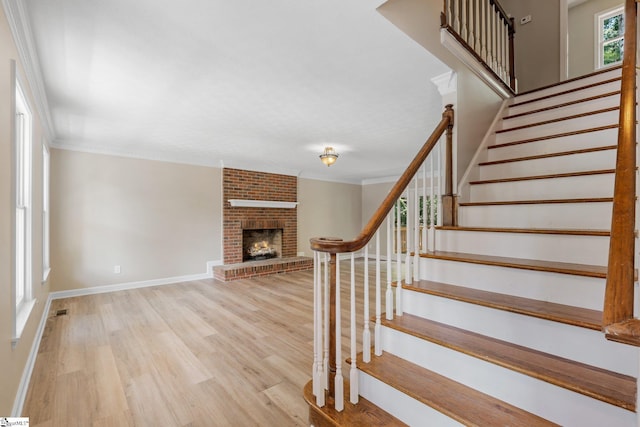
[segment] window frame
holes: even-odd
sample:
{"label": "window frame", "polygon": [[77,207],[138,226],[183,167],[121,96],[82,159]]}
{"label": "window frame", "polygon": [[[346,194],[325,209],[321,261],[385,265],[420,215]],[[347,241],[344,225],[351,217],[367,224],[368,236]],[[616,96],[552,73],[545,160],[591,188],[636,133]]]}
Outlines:
{"label": "window frame", "polygon": [[599,12],[594,15],[595,25],[595,29],[594,33],[595,37],[595,70],[618,66],[622,63],[622,58],[616,62],[608,64],[604,64],[604,46],[611,43],[622,40],[624,44],[624,27],[622,30],[622,35],[610,40],[603,40],[603,33],[602,29],[605,20],[614,16],[621,15],[624,17],[624,6],[622,3],[621,5]]}
{"label": "window frame", "polygon": [[36,301],[33,294],[33,279],[32,275],[33,249],[32,240],[33,208],[33,113],[24,90],[25,86],[17,73],[15,61],[11,61],[11,79],[12,83],[11,98],[12,117],[11,126],[12,146],[11,165],[13,185],[12,198],[12,221],[13,225],[12,242],[12,284],[11,288],[12,298],[12,346],[17,345]]}
{"label": "window frame", "polygon": [[43,138],[42,145],[42,176],[43,180],[42,185],[42,276],[42,285],[46,282],[51,271],[50,256],[50,150],[45,140]]}

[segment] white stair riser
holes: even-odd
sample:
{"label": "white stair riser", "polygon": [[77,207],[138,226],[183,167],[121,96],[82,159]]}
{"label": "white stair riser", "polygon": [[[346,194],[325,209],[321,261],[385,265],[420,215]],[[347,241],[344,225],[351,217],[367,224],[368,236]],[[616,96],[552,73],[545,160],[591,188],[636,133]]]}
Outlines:
{"label": "white stair riser", "polygon": [[542,124],[525,128],[496,133],[496,143],[498,144],[544,136],[553,135],[566,132],[576,131],[588,128],[611,125],[618,123],[619,117],[619,110],[599,113],[587,116],[564,120],[546,124]]}
{"label": "white stair riser", "polygon": [[611,229],[612,202],[587,202],[585,203],[531,204],[523,205],[460,206],[459,209],[459,224],[463,226],[484,227],[548,228],[579,229]]}
{"label": "white stair riser", "polygon": [[[612,107],[619,106],[620,102],[620,95],[610,95],[605,97],[552,109],[528,114],[521,116],[504,119],[501,123],[501,129],[507,129],[524,125],[531,123],[535,123],[550,120],[561,117],[566,117],[578,114],[581,114]],[[559,104],[565,103],[565,100]]]}
{"label": "white stair riser", "polygon": [[[514,104],[525,102],[530,100],[548,96],[590,85],[594,83],[621,77],[621,69],[612,70],[612,71],[595,76],[578,80],[535,92],[517,96],[513,101]],[[577,92],[583,92],[590,89],[583,89]],[[563,98],[570,94],[562,95]],[[604,86],[601,84],[595,87]],[[618,80],[618,87],[620,84]]]}
{"label": "white stair riser", "polygon": [[605,285],[605,279],[564,274],[545,272],[444,260],[425,258],[420,258],[420,279],[428,280],[476,289],[568,305],[602,311]]}
{"label": "white stair riser", "polygon": [[377,379],[363,372],[359,372],[359,394],[363,397],[410,426],[421,426],[426,425],[442,427],[455,427],[463,425],[432,408]]}
{"label": "white stair riser", "polygon": [[555,178],[495,183],[475,184],[470,186],[470,201],[474,202],[491,201],[557,199],[576,198],[613,197],[614,173],[601,174]]}
{"label": "white stair riser", "polygon": [[[410,314],[526,347],[627,375],[635,376],[638,369],[636,348],[624,348],[603,338],[600,331],[562,324],[546,320],[481,306],[405,290],[403,297],[403,312]],[[383,348],[387,351],[394,351],[390,348]]]}
{"label": "white stair riser", "polygon": [[383,341],[385,351],[389,351],[414,363],[436,372],[515,406],[567,427],[600,427],[606,425],[629,425],[636,418],[634,413],[596,400],[481,360],[425,341],[420,339],[385,327]]}
{"label": "white stair riser", "polygon": [[528,143],[489,149],[487,159],[491,161],[501,160],[536,155],[598,147],[616,145],[618,132],[617,128],[603,130],[544,140],[539,140]]}
{"label": "white stair riser", "polygon": [[480,180],[485,180],[532,176],[548,174],[553,174],[569,172],[578,172],[611,169],[615,168],[617,150],[613,149],[574,154],[547,157],[529,160],[517,161],[479,166],[479,172]]}
{"label": "white stair riser", "polygon": [[437,230],[436,235],[436,250],[454,252],[458,252],[517,258],[584,264],[601,265],[606,265],[608,260],[609,238],[597,236],[583,236],[540,234],[476,232],[469,232],[449,230]]}

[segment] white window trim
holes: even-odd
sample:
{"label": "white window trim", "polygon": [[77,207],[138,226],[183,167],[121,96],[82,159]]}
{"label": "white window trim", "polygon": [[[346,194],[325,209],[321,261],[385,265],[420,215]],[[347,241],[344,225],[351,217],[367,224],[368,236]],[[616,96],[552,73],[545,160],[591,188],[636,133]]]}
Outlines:
{"label": "white window trim", "polygon": [[[594,25],[595,29],[594,33],[595,41],[594,45],[595,47],[595,70],[612,67],[622,64],[622,60],[611,64],[604,65],[603,48],[604,43],[603,43],[601,34],[603,21],[607,18],[621,14],[624,15],[624,5],[621,5],[599,12],[594,15]],[[607,43],[624,38],[624,31],[622,36],[616,39],[608,40]]]}
{"label": "white window trim", "polygon": [[50,262],[50,151],[45,140],[43,138],[42,145],[43,156],[42,163],[43,182],[42,195],[42,264],[42,284],[44,284],[47,280],[51,271]]}
{"label": "white window trim", "polygon": [[[33,170],[32,142],[33,116],[27,97],[23,90],[25,86],[17,74],[15,61],[11,61],[11,76],[12,86],[11,90],[12,126],[12,178],[13,182],[12,189],[12,221],[13,225],[12,244],[12,284],[11,288],[12,300],[12,347],[16,346],[22,334],[36,301],[33,295],[32,260],[32,232],[33,212],[32,208]],[[30,142],[26,147],[28,178],[26,199],[24,198],[25,194],[19,195],[21,177],[18,177],[18,152],[20,148],[18,144],[18,114],[23,113],[27,120],[24,129]],[[18,304],[17,284],[18,276],[17,256],[18,239],[16,223],[19,209],[25,209],[25,237],[24,246],[25,258],[23,300]],[[20,207],[19,203],[24,206]]]}

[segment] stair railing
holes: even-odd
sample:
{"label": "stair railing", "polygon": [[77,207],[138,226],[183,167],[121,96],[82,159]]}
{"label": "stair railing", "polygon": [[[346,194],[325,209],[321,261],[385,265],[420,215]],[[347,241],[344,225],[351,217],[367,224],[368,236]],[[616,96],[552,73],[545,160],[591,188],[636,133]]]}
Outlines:
{"label": "stair railing", "polygon": [[[454,121],[453,105],[447,105],[438,125],[360,233],[355,239],[346,241],[338,238],[314,238],[310,240],[314,255],[314,356],[312,372],[312,388],[318,408],[332,402],[336,411],[344,410],[344,382],[342,366],[342,316],[340,259],[342,254],[350,258],[350,338],[349,401],[354,404],[359,401],[357,359],[355,252],[364,248],[364,298],[362,346],[362,361],[367,364],[371,359],[371,337],[369,295],[369,242],[375,237],[375,304],[374,355],[381,355],[382,275],[386,266],[385,319],[392,320],[394,313],[392,283],[396,283],[395,314],[402,315],[402,280],[409,284],[418,276],[419,250],[426,251],[434,247],[434,228],[435,224],[456,225],[455,199],[452,193],[452,132]],[[386,263],[382,263],[381,239],[386,237]],[[445,133],[444,148],[441,138]],[[386,219],[386,227],[380,227]]]}
{"label": "stair railing", "polygon": [[481,63],[494,75],[515,93],[517,89],[515,70],[514,43],[515,28],[513,18],[509,17],[497,0],[444,0],[444,11],[441,15],[441,28],[445,29]]}
{"label": "stair railing", "polygon": [[603,329],[608,339],[636,345],[640,345],[640,324],[634,317],[634,287],[635,275],[634,256],[635,234],[636,176],[636,82],[637,4],[635,0],[626,0],[624,18],[625,25],[618,140],[611,231],[603,319]]}

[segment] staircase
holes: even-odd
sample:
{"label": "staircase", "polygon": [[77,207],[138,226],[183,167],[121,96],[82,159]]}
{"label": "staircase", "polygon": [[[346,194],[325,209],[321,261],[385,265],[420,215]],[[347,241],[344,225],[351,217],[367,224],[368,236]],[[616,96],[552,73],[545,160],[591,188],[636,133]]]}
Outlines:
{"label": "staircase", "polygon": [[360,396],[408,425],[539,426],[637,426],[636,391],[639,357],[638,348],[605,340],[601,327],[611,216],[620,88],[620,68],[517,96],[497,124],[494,141],[482,150],[475,172],[476,178],[467,183],[467,198],[459,203],[459,226],[438,227],[436,231],[436,250],[420,254],[419,280],[402,286],[403,315],[382,321],[382,356],[373,356],[368,364],[358,358]]}

